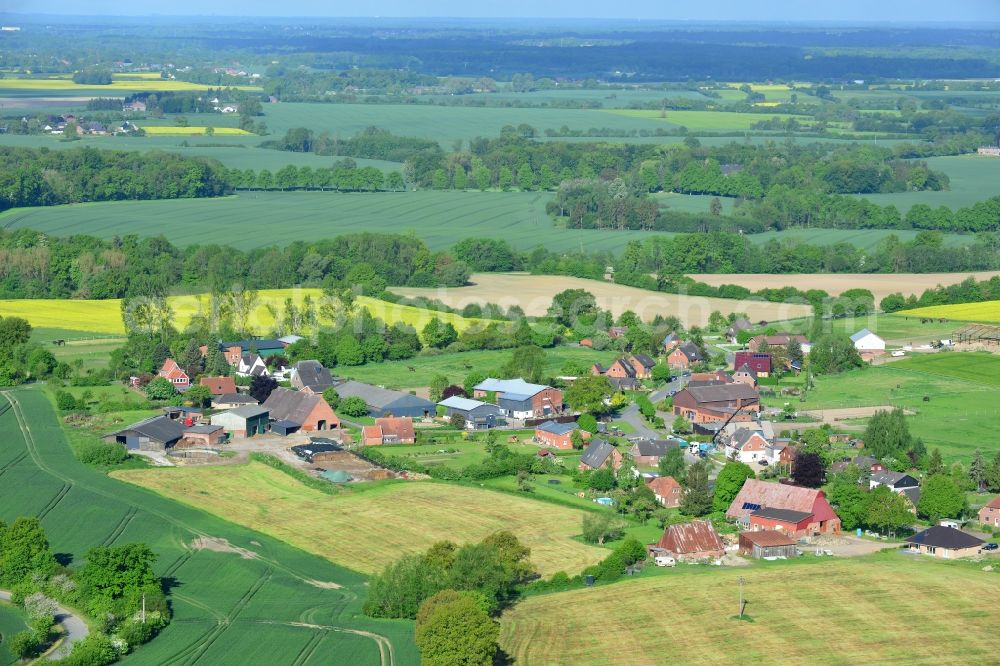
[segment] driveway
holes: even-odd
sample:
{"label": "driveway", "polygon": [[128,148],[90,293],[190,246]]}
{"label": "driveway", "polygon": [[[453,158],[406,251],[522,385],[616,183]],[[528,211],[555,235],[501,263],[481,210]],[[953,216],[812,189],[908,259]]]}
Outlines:
{"label": "driveway", "polygon": [[[83,620],[66,609],[57,605],[54,619],[56,623],[63,626],[65,634],[58,648],[50,652],[45,659],[52,661],[61,659],[69,655],[74,644],[86,638],[89,633],[89,628]],[[0,600],[10,601],[11,593],[0,589]]]}

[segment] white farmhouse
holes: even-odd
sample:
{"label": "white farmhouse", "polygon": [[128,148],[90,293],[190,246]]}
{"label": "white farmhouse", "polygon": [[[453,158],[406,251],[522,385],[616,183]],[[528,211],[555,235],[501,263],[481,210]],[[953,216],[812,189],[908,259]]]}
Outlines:
{"label": "white farmhouse", "polygon": [[865,328],[849,337],[856,348],[863,357],[866,353],[874,355],[885,352],[886,344],[883,339]]}

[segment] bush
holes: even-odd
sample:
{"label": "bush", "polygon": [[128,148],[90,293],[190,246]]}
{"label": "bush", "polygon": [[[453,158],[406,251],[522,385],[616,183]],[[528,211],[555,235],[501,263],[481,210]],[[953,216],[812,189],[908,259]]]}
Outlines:
{"label": "bush", "polygon": [[354,396],[342,400],[340,404],[340,412],[348,416],[357,417],[363,417],[369,414],[368,406],[362,398]]}
{"label": "bush", "polygon": [[111,639],[106,635],[98,633],[91,633],[87,638],[75,644],[70,655],[58,663],[67,666],[105,666],[115,663],[118,659],[119,655]]}
{"label": "bush", "polygon": [[34,631],[26,630],[12,636],[7,647],[10,652],[21,659],[27,659],[36,656],[40,647],[40,643],[37,636]]}
{"label": "bush", "polygon": [[85,406],[81,405],[70,392],[60,390],[55,393],[57,408],[61,411],[67,412],[85,408]]}
{"label": "bush", "polygon": [[77,450],[77,456],[80,461],[86,464],[101,466],[112,466],[120,464],[127,460],[128,454],[125,445],[118,443],[108,443],[96,442],[88,442],[80,446]]}

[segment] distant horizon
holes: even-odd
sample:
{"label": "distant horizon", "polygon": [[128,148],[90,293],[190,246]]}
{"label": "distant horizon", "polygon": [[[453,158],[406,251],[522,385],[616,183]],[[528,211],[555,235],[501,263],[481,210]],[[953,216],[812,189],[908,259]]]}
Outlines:
{"label": "distant horizon", "polygon": [[359,5],[318,0],[300,0],[295,6],[295,16],[288,16],[273,2],[262,0],[180,0],[159,7],[160,11],[150,12],[140,5],[122,0],[96,0],[83,4],[73,0],[50,0],[39,8],[33,0],[7,0],[11,4],[1,15],[130,18],[163,18],[167,17],[325,19],[468,20],[624,21],[780,24],[829,23],[867,26],[871,24],[920,25],[931,23],[990,25],[1000,22],[1000,3],[995,0],[952,0],[948,3],[915,3],[910,0],[845,0],[817,5],[796,0],[701,0],[697,3],[656,0],[629,0],[611,5],[593,0],[509,0],[501,5],[479,5],[462,0],[373,0]]}

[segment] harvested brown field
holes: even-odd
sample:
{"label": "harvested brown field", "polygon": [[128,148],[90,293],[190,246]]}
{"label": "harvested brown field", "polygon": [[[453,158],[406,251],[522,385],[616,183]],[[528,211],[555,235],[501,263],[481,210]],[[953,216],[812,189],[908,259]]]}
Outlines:
{"label": "harvested brown field", "polygon": [[740,285],[755,291],[764,288],[777,288],[792,286],[803,290],[822,289],[834,296],[852,288],[863,288],[872,291],[876,304],[887,295],[898,292],[906,296],[913,294],[919,296],[926,290],[940,285],[945,286],[959,283],[971,276],[980,281],[987,280],[996,275],[1000,275],[1000,270],[969,273],[876,274],[690,274],[690,278],[714,286],[729,284]]}
{"label": "harvested brown field", "polygon": [[470,277],[471,286],[455,288],[392,288],[394,292],[408,296],[421,296],[442,301],[451,307],[460,309],[472,303],[494,303],[506,308],[517,304],[529,316],[544,316],[556,293],[568,289],[583,289],[594,295],[600,307],[610,311],[616,316],[627,310],[631,310],[644,320],[652,320],[657,314],[678,316],[686,326],[707,324],[710,313],[717,310],[725,314],[732,312],[746,312],[752,320],[778,321],[811,315],[810,306],[747,300],[741,300],[687,296],[657,292],[606,282],[566,276],[538,276],[525,274],[476,273]]}

